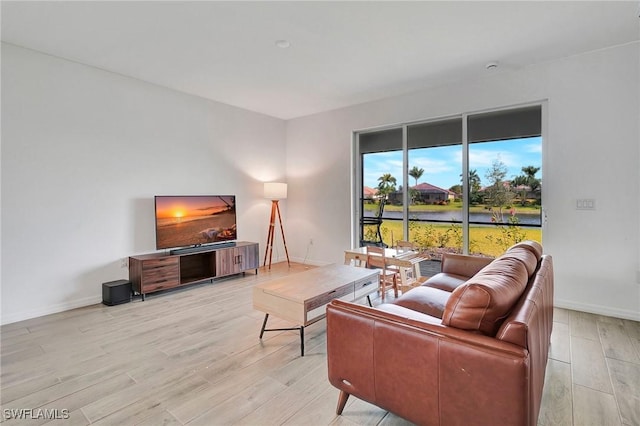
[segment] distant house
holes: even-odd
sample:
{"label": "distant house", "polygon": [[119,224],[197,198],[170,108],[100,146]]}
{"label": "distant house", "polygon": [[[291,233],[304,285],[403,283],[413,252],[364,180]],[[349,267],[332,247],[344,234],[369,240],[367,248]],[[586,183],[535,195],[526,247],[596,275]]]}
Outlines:
{"label": "distant house", "polygon": [[[456,195],[453,191],[447,190],[428,183],[421,183],[415,186],[409,188],[415,191],[413,194],[413,201],[426,204],[436,204],[453,201]],[[402,192],[398,191],[389,195],[389,201],[393,204],[402,204]]]}
{"label": "distant house", "polygon": [[415,201],[422,202],[429,204],[434,204],[442,202],[453,201],[456,194],[452,191],[435,186],[428,183],[421,183],[417,185],[410,188],[418,192],[415,196]]}
{"label": "distant house", "polygon": [[[507,180],[501,182],[504,189],[507,190],[512,190],[511,181]],[[485,193],[490,187],[484,186],[480,188],[478,192]],[[519,188],[523,187],[522,185],[517,188]]]}
{"label": "distant house", "polygon": [[377,187],[376,189],[368,187],[369,186],[364,186],[363,189],[363,198],[372,200],[376,198],[377,198],[378,191]]}
{"label": "distant house", "polygon": [[[519,185],[514,187],[511,185],[511,181],[503,181],[502,184],[505,190],[512,191],[514,194],[516,200],[520,200],[523,195],[525,199],[532,200],[540,199],[540,190],[532,190],[530,186],[526,185]],[[484,196],[489,188],[487,187],[483,187],[477,192]]]}

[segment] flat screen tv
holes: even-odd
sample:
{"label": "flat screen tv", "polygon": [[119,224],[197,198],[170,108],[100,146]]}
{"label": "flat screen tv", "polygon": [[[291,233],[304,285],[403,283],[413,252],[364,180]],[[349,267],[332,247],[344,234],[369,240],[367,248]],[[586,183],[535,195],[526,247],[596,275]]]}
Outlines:
{"label": "flat screen tv", "polygon": [[195,247],[212,243],[237,240],[236,221],[236,204],[234,195],[197,195],[195,196],[155,196],[156,249]]}

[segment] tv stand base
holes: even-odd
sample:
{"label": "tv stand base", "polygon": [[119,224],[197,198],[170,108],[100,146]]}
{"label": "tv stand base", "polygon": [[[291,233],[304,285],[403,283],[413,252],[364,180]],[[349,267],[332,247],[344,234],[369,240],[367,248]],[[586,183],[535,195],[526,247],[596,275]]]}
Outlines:
{"label": "tv stand base", "polygon": [[201,283],[207,281],[239,274],[252,269],[257,273],[259,266],[259,243],[247,242],[230,242],[190,248],[178,253],[154,253],[129,257],[129,278],[132,283],[134,292],[141,295],[143,302],[145,299],[145,294],[191,284]]}

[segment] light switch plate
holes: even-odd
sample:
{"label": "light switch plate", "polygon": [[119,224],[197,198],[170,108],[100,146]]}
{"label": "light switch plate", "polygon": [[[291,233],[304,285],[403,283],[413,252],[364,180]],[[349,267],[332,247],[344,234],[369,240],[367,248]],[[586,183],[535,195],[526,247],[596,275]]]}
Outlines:
{"label": "light switch plate", "polygon": [[579,210],[595,210],[595,199],[577,199],[576,202],[576,209]]}

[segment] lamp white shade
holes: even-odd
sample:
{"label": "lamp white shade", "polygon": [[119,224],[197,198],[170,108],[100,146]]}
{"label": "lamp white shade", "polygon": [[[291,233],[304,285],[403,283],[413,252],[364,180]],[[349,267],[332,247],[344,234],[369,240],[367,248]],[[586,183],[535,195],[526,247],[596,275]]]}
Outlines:
{"label": "lamp white shade", "polygon": [[282,183],[272,182],[270,183],[264,183],[264,198],[274,200],[287,199],[287,183]]}

